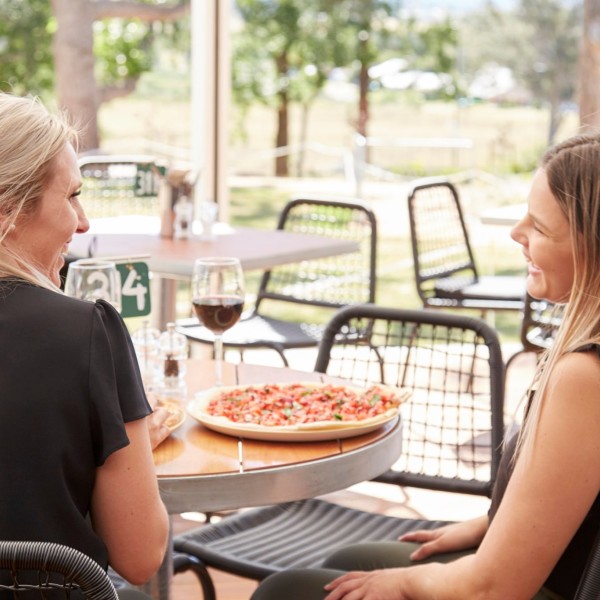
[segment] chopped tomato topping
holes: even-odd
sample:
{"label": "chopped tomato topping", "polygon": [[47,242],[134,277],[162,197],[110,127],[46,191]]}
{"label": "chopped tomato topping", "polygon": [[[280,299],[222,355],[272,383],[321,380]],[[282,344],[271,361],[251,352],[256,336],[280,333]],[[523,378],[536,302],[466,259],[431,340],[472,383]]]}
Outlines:
{"label": "chopped tomato topping", "polygon": [[274,384],[266,386],[250,386],[232,391],[224,391],[208,403],[207,411],[210,415],[224,417],[234,422],[249,423],[266,426],[285,426],[326,421],[359,421],[385,413],[392,408],[398,408],[401,400],[388,389],[381,386],[373,386],[362,393],[354,391],[343,386],[326,385],[313,387],[305,384],[292,384],[280,385]]}

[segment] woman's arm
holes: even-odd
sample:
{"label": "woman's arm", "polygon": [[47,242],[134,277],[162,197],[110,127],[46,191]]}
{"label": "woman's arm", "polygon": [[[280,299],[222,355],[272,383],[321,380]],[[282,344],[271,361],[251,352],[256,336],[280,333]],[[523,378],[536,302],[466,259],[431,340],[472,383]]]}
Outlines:
{"label": "woman's arm", "polygon": [[110,565],[129,582],[138,585],[147,581],[158,569],[165,555],[169,526],[167,512],[160,498],[148,433],[147,418],[125,424],[130,444],[110,455],[102,466],[98,468],[92,502],[92,518],[94,528],[107,546]]}
{"label": "woman's arm", "polygon": [[481,542],[487,530],[489,522],[488,515],[466,521],[454,523],[431,530],[419,530],[406,533],[400,537],[398,541],[413,542],[421,544],[411,555],[411,559],[416,561],[425,559],[436,554],[465,550],[477,547]]}
{"label": "woman's arm", "polygon": [[600,470],[589,466],[600,464],[600,360],[591,353],[572,353],[560,360],[552,375],[544,401],[533,448],[530,454],[523,454],[517,461],[514,472],[498,511],[476,553],[448,564],[435,564],[368,573],[351,573],[331,583],[328,600],[343,598],[353,590],[352,599],[366,598],[460,600],[497,599],[526,600],[532,598],[542,586],[592,505],[600,489]]}

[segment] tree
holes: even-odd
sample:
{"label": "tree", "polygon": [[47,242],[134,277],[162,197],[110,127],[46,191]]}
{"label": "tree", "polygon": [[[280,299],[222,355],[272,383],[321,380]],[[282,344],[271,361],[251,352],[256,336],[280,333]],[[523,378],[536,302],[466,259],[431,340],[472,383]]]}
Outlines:
{"label": "tree", "polygon": [[577,83],[577,65],[579,44],[581,37],[582,14],[579,4],[568,6],[562,0],[521,0],[514,10],[503,12],[497,11],[492,4],[470,21],[464,37],[468,38],[473,70],[473,55],[477,53],[476,63],[492,62],[510,67],[518,81],[527,88],[538,103],[549,107],[550,119],[547,143],[552,144],[563,116],[562,105],[574,99]]}
{"label": "tree", "polygon": [[80,150],[87,150],[99,147],[97,117],[98,109],[102,102],[133,91],[141,73],[147,68],[141,56],[133,61],[121,52],[126,48],[134,49],[135,43],[143,44],[151,33],[145,30],[129,31],[130,40],[127,44],[127,36],[113,36],[114,45],[122,44],[117,58],[122,58],[120,65],[124,71],[117,79],[118,69],[106,78],[104,85],[100,85],[96,77],[96,63],[94,49],[94,24],[106,18],[135,19],[139,24],[178,19],[189,12],[189,0],[181,0],[175,3],[149,4],[134,0],[52,0],[52,8],[56,23],[53,46],[57,96],[59,105],[77,118],[84,127]]}
{"label": "tree", "polygon": [[[244,22],[244,27],[235,40],[233,76],[234,100],[244,108],[257,100],[273,106],[277,115],[276,148],[283,148],[288,145],[289,106],[292,101],[303,104],[305,117],[311,102],[322,88],[331,69],[335,66],[347,65],[358,57],[360,63],[361,99],[359,122],[366,121],[366,96],[368,89],[367,67],[378,51],[374,39],[369,36],[374,10],[389,3],[375,0],[238,0],[237,5]],[[275,173],[280,176],[288,175],[288,158],[283,152],[275,158]]]}
{"label": "tree", "polygon": [[584,7],[583,32],[580,57],[579,98],[579,104],[580,120],[583,130],[592,131],[600,131],[600,4],[595,0],[585,0]]}
{"label": "tree", "polygon": [[[244,22],[244,28],[239,34],[234,47],[233,70],[233,99],[246,107],[257,99],[275,108],[277,120],[275,148],[285,148],[288,144],[289,104],[296,94],[296,84],[303,69],[310,61],[307,55],[314,46],[314,41],[320,39],[319,14],[319,0],[238,0],[237,5]],[[287,156],[283,153],[275,157],[275,171],[278,176],[285,176],[289,173]],[[312,44],[308,38],[313,33]],[[318,64],[323,65],[322,59]]]}
{"label": "tree", "polygon": [[[42,95],[52,88],[54,79],[52,58],[50,44],[53,23],[49,4],[47,0],[3,0],[0,4],[0,89],[20,95],[28,93]],[[30,42],[35,39],[35,44]]]}

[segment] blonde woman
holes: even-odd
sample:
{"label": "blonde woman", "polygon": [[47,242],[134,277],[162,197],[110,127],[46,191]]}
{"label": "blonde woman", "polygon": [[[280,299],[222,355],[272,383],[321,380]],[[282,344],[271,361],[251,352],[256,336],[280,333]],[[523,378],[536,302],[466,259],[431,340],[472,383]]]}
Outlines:
{"label": "blonde woman", "polygon": [[109,565],[133,584],[142,584],[156,572],[164,556],[168,537],[168,516],[159,496],[151,450],[165,435],[164,416],[154,416],[145,396],[131,342],[120,315],[106,302],[91,303],[70,298],[61,293],[59,274],[72,236],[87,231],[89,224],[79,200],[81,179],[74,147],[76,135],[65,119],[50,114],[38,101],[0,93],[0,403],[0,486],[3,507],[0,513],[0,539],[51,541],[66,544],[86,553],[106,569]]}
{"label": "blonde woman", "polygon": [[600,523],[600,261],[600,135],[577,136],[548,151],[534,177],[528,200],[528,213],[513,229],[512,238],[521,245],[528,268],[527,290],[534,297],[565,304],[563,320],[553,346],[540,363],[532,386],[526,418],[519,436],[508,441],[488,516],[430,531],[420,531],[405,535],[397,542],[363,544],[341,550],[326,560],[321,570],[290,571],[270,576],[259,587],[251,600],[299,599],[354,600],[530,600],[569,600],[573,597]]}

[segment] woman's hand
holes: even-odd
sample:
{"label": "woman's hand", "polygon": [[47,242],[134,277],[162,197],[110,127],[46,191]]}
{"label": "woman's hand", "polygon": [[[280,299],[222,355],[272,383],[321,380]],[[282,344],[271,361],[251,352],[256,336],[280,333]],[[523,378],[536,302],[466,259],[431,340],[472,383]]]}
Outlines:
{"label": "woman's hand", "polygon": [[168,437],[170,433],[170,431],[166,424],[166,422],[170,415],[169,411],[164,407],[157,407],[147,418],[148,430],[152,449],[154,449]]}
{"label": "woman's hand", "polygon": [[407,569],[397,569],[384,569],[367,572],[359,571],[349,572],[327,584],[324,589],[330,593],[326,596],[325,600],[339,600],[346,598],[353,600],[409,600],[407,596],[402,592],[402,579]]}
{"label": "woman's hand", "polygon": [[158,399],[152,394],[148,392],[147,397],[149,402],[154,412],[148,416],[146,420],[152,449],[154,449],[168,437],[170,433],[170,431],[166,424],[166,422],[170,415],[169,411],[164,407],[158,406]]}
{"label": "woman's hand", "polygon": [[467,521],[452,524],[431,530],[419,530],[407,533],[399,537],[399,541],[418,543],[422,545],[410,555],[411,560],[422,560],[436,554],[465,550],[477,547],[483,538],[488,527],[488,516],[484,516]]}

